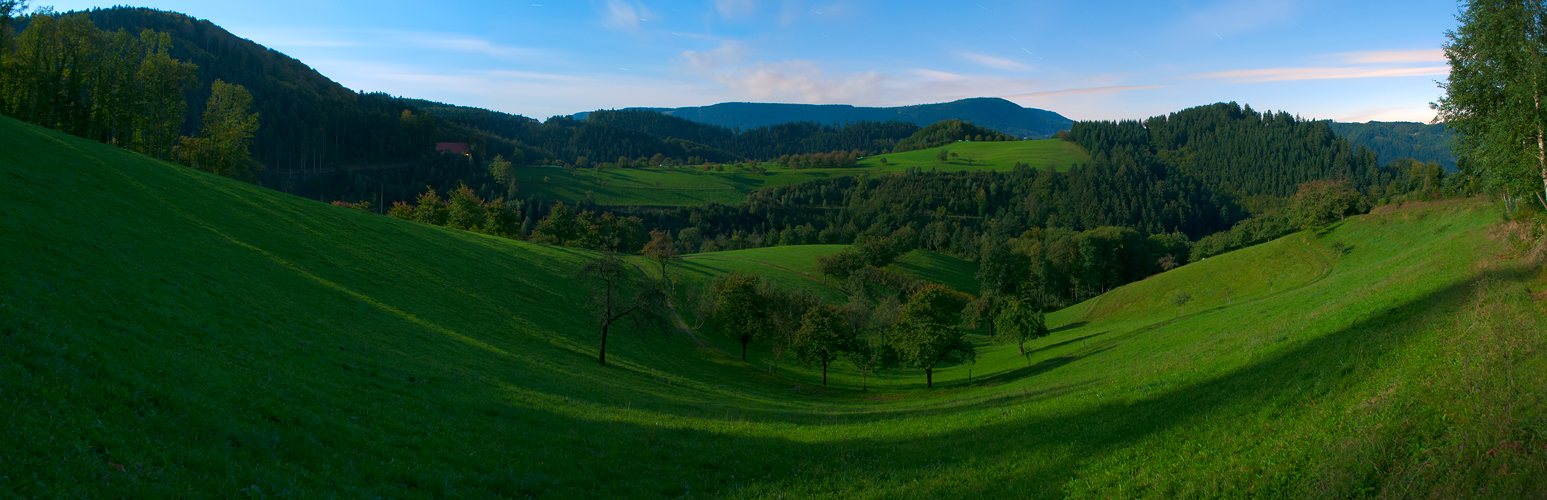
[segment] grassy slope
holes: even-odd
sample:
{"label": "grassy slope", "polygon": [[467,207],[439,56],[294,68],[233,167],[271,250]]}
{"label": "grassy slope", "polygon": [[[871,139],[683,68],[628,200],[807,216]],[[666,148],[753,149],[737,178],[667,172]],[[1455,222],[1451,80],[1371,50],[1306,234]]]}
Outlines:
{"label": "grassy slope", "polygon": [[[762,164],[768,174],[755,174],[730,168],[725,172],[686,168],[612,169],[603,171],[529,167],[516,169],[522,195],[540,193],[553,200],[572,202],[583,199],[590,191],[598,204],[607,205],[676,206],[699,205],[711,202],[732,205],[742,202],[751,191],[838,176],[850,176],[870,172],[899,172],[915,166],[945,171],[976,170],[1009,171],[1016,162],[1025,162],[1037,168],[1052,164],[1059,170],[1066,170],[1070,165],[1087,161],[1089,156],[1075,144],[1057,140],[1010,142],[957,143],[946,147],[980,161],[970,165],[960,161],[940,162],[933,157],[940,148],[879,156],[862,160],[856,168],[787,170],[771,163]],[[889,166],[878,163],[881,157],[888,158]]]}
{"label": "grassy slope", "polygon": [[[924,391],[918,373],[895,369],[868,393],[840,368],[829,390],[813,390],[813,369],[783,369],[779,378],[674,334],[626,330],[613,337],[609,368],[597,367],[573,271],[590,253],[481,237],[322,205],[151,161],[0,118],[0,383],[0,489],[23,496],[530,496],[1155,497],[1542,496],[1543,464],[1544,307],[1525,292],[1542,279],[1485,236],[1498,217],[1487,205],[1459,204],[1353,218],[1321,236],[1302,234],[1196,263],[1049,316],[1056,333],[1028,345],[1030,368],[1011,346],[986,348],[969,384],[963,366],[939,370],[935,391]],[[1164,300],[1180,288],[1198,297],[1183,311]],[[1346,256],[1330,252],[1332,241],[1354,245]]]}
{"label": "grassy slope", "polygon": [[[936,148],[875,156],[861,161],[859,167],[877,168],[887,171],[900,171],[915,167],[945,171],[979,170],[1010,171],[1017,162],[1027,163],[1033,168],[1041,169],[1051,165],[1061,172],[1078,163],[1089,161],[1089,154],[1073,143],[1055,139],[1042,140],[1003,142],[959,142]],[[942,162],[937,159],[937,154],[942,149],[957,153],[963,157],[975,160],[971,165],[959,159]],[[887,158],[888,165],[880,164],[880,158]]]}
{"label": "grassy slope", "polygon": [[750,192],[759,189],[800,183],[832,176],[852,175],[858,170],[850,169],[791,170],[773,169],[765,176],[743,171],[710,172],[689,168],[608,169],[598,173],[593,169],[566,170],[555,168],[528,167],[516,169],[521,194],[540,193],[552,200],[571,202],[583,199],[589,190],[598,204],[609,205],[674,206],[701,205],[710,202],[732,205],[742,202]]}

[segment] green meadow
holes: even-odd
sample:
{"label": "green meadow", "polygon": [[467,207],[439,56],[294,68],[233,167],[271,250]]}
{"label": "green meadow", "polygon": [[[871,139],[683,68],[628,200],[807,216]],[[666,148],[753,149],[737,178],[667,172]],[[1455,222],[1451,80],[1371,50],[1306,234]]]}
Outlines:
{"label": "green meadow", "polygon": [[[0,376],[0,490],[14,497],[901,498],[1157,498],[1540,497],[1547,494],[1547,310],[1540,259],[1502,242],[1509,230],[1495,205],[1476,200],[1385,210],[1184,266],[1047,315],[1052,334],[1027,344],[1027,355],[974,334],[981,358],[976,364],[939,368],[931,391],[918,371],[893,368],[862,384],[853,368],[840,361],[824,389],[819,372],[753,344],[755,358],[740,362],[732,341],[696,321],[686,303],[675,304],[693,331],[659,324],[619,328],[609,340],[607,367],[595,364],[597,332],[576,272],[595,252],[537,245],[412,223],[288,196],[0,117]],[[752,271],[838,302],[844,297],[808,274],[815,257],[842,247],[779,247],[690,257],[669,269],[684,289],[730,271]],[[971,264],[915,251],[893,269],[967,289]]]}
{"label": "green meadow", "polygon": [[[602,170],[525,167],[516,169],[516,179],[522,196],[539,193],[552,200],[570,202],[584,200],[589,195],[597,204],[616,206],[678,206],[701,205],[711,202],[732,205],[744,202],[749,192],[760,189],[796,184],[819,179],[884,172],[901,172],[913,167],[946,171],[979,170],[1008,171],[1019,161],[1037,168],[1053,165],[1059,171],[1067,170],[1070,166],[1088,161],[1089,157],[1079,146],[1060,140],[1039,140],[1012,142],[960,142],[943,148],[974,159],[971,165],[959,159],[942,162],[935,157],[940,148],[876,156],[862,160],[853,168],[787,169],[772,163],[756,164],[767,170],[761,174],[727,165],[724,170],[705,170],[700,166],[613,169]],[[888,164],[882,165],[879,158],[887,158]]]}
{"label": "green meadow", "polygon": [[795,184],[834,176],[855,175],[856,169],[819,169],[797,170],[771,169],[765,175],[727,167],[727,171],[705,171],[698,167],[669,167],[610,169],[601,170],[525,167],[515,169],[521,196],[539,193],[551,200],[570,202],[584,200],[589,192],[597,204],[619,206],[677,206],[700,205],[711,202],[732,205],[745,201],[748,193],[759,189]]}
{"label": "green meadow", "polygon": [[[1089,154],[1074,143],[1056,139],[1001,142],[983,142],[963,141],[936,148],[874,156],[860,161],[859,168],[871,168],[887,171],[902,171],[916,167],[926,170],[951,171],[982,170],[1011,171],[1016,163],[1026,163],[1033,168],[1044,169],[1051,166],[1058,171],[1065,171],[1075,164],[1083,164],[1089,160]],[[958,158],[952,158],[945,161],[938,160],[938,154],[942,149],[958,154]],[[886,164],[879,163],[882,158],[887,160]]]}

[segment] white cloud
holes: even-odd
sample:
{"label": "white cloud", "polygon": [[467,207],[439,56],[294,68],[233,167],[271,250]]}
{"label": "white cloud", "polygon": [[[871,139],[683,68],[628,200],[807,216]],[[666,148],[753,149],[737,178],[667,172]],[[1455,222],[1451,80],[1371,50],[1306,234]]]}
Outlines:
{"label": "white cloud", "polygon": [[781,8],[779,18],[780,24],[787,26],[794,24],[806,12],[806,8],[804,0],[785,0]]}
{"label": "white cloud", "polygon": [[760,61],[747,62],[750,49],[744,42],[727,41],[710,51],[685,51],[680,54],[687,73],[714,81],[737,94],[740,98],[752,100],[809,103],[843,103],[874,102],[883,94],[884,77],[875,71],[829,74],[812,61],[798,60],[776,62]]}
{"label": "white cloud", "polygon": [[714,0],[715,6],[719,14],[723,17],[733,19],[742,19],[750,17],[756,12],[757,6],[755,0]]}
{"label": "white cloud", "polygon": [[729,66],[739,65],[745,60],[750,50],[745,43],[737,41],[726,41],[716,48],[708,51],[685,51],[680,55],[687,64],[691,73],[701,75],[709,74]]}
{"label": "white cloud", "polygon": [[1032,67],[1017,61],[975,53],[959,52],[959,56],[975,64],[987,67],[1004,70],[1028,70]]}
{"label": "white cloud", "polygon": [[771,63],[759,62],[716,77],[717,81],[754,99],[765,101],[780,101],[810,103],[858,103],[873,102],[881,96],[884,76],[874,71],[829,75],[810,61],[798,60]]}
{"label": "white cloud", "polygon": [[625,33],[636,34],[640,31],[640,22],[647,20],[650,15],[649,11],[642,5],[622,0],[607,0],[606,5],[601,13],[603,26],[611,30]]}

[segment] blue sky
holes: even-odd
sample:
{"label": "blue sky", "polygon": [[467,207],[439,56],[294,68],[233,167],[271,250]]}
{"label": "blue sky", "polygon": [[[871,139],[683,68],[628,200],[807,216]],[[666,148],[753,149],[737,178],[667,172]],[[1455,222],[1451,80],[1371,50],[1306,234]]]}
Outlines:
{"label": "blue sky", "polygon": [[[822,103],[886,106],[940,102],[991,95],[1080,119],[1141,118],[1212,102],[1235,101],[1263,110],[1282,110],[1308,117],[1344,121],[1427,121],[1435,115],[1426,106],[1441,94],[1434,81],[1445,79],[1444,32],[1455,27],[1456,2],[1445,0],[1369,1],[1284,0],[1028,1],[909,2],[858,0],[651,0],[404,1],[272,0],[264,1],[157,0],[144,6],[206,18],[236,34],[295,57],[349,88],[482,107],[539,118],[588,110],[634,106],[679,107],[730,101]],[[33,0],[61,11],[111,5],[115,2]]]}

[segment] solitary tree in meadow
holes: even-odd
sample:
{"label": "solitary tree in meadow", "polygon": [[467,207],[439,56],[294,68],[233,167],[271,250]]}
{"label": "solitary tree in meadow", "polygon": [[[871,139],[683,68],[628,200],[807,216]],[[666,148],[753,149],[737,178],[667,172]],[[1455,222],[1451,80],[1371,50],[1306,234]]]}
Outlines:
{"label": "solitary tree in meadow", "polygon": [[770,324],[758,288],[760,280],[758,276],[736,273],[732,273],[716,279],[710,288],[713,299],[712,317],[722,333],[738,341],[742,346],[741,360],[746,361],[748,343],[756,337],[761,336]]}
{"label": "solitary tree in meadow", "polygon": [[854,349],[856,342],[854,331],[845,324],[842,311],[836,307],[824,304],[817,304],[809,309],[801,318],[800,326],[794,337],[793,347],[798,358],[804,363],[813,364],[819,363],[822,367],[823,385],[827,386],[828,364]]}
{"label": "solitary tree in meadow", "polygon": [[944,162],[948,160],[951,154],[948,150],[942,149],[937,153],[936,157],[939,161]]}
{"label": "solitary tree in meadow", "polygon": [[660,276],[662,280],[667,280],[667,266],[669,262],[680,258],[680,252],[669,231],[656,229],[650,232],[651,239],[643,248],[640,253],[645,255],[660,266]]}
{"label": "solitary tree in meadow", "polygon": [[609,332],[618,321],[632,315],[638,319],[659,318],[665,302],[665,293],[657,281],[637,276],[623,260],[609,253],[583,266],[579,277],[590,282],[593,294],[591,306],[595,308],[596,318],[600,325],[601,333],[598,361],[601,365],[606,365],[606,349]]}
{"label": "solitary tree in meadow", "polygon": [[901,365],[924,370],[926,377],[926,386],[932,388],[932,374],[934,367],[943,362],[971,360],[977,358],[974,346],[964,336],[958,325],[960,321],[959,315],[964,297],[959,293],[941,284],[930,284],[917,291],[908,300],[889,332],[889,344],[895,350]]}
{"label": "solitary tree in meadow", "polygon": [[1018,298],[1004,301],[1000,311],[994,322],[996,328],[993,338],[996,345],[1017,344],[1021,355],[1027,359],[1028,367],[1030,367],[1029,355],[1024,347],[1025,342],[1043,337],[1049,334],[1043,313]]}
{"label": "solitary tree in meadow", "polygon": [[1193,297],[1188,293],[1184,291],[1177,291],[1172,298],[1172,303],[1180,308],[1182,308],[1178,315],[1185,313],[1185,305],[1191,301]]}

